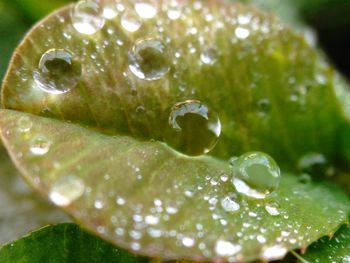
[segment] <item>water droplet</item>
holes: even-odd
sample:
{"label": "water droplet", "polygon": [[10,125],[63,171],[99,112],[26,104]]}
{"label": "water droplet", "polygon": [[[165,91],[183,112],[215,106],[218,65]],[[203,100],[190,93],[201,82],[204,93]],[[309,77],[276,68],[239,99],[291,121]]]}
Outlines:
{"label": "water droplet", "polygon": [[273,246],[264,248],[263,252],[262,253],[262,259],[269,261],[276,260],[280,259],[284,257],[288,251],[287,248],[281,245],[275,245]]}
{"label": "water droplet", "polygon": [[85,188],[84,182],[79,178],[74,176],[66,176],[68,177],[63,177],[58,180],[53,186],[50,193],[50,198],[52,202],[59,206],[68,206],[79,198],[84,194]]}
{"label": "water droplet", "polygon": [[102,29],[105,23],[105,20],[102,15],[103,11],[100,5],[94,1],[88,0],[84,0],[78,2],[75,6],[72,15],[72,22],[75,29],[82,34],[91,35]]}
{"label": "water droplet", "polygon": [[51,143],[46,137],[42,135],[38,135],[33,138],[30,143],[30,151],[35,155],[45,155],[50,149]]}
{"label": "water droplet", "polygon": [[233,168],[234,176],[232,182],[238,192],[251,197],[259,199],[263,199],[277,188],[279,184],[280,180],[280,170],[277,164],[271,157],[264,153],[258,152],[251,152],[243,155],[238,158],[234,163]]}
{"label": "water droplet", "polygon": [[154,225],[158,224],[159,220],[159,218],[153,215],[149,215],[145,217],[145,222],[150,225]]}
{"label": "water droplet", "polygon": [[134,7],[136,12],[141,18],[146,19],[150,19],[154,17],[157,14],[158,10],[157,6],[157,2],[153,0],[136,0],[135,5]]}
{"label": "water droplet", "polygon": [[218,54],[216,49],[214,48],[209,48],[205,50],[204,50],[201,55],[201,59],[202,63],[209,65],[211,65],[215,64],[218,58]]}
{"label": "water droplet", "polygon": [[129,10],[127,10],[123,15],[121,19],[121,24],[123,28],[127,31],[132,33],[138,31],[142,25],[142,22],[140,18],[136,13]]}
{"label": "water droplet", "polygon": [[195,243],[195,240],[192,238],[188,237],[184,237],[183,239],[182,237],[182,244],[186,247],[193,247]]}
{"label": "water droplet", "polygon": [[303,184],[308,184],[313,181],[312,180],[312,179],[310,175],[305,173],[304,173],[302,174],[301,174],[299,178],[299,182]]}
{"label": "water droplet", "polygon": [[228,196],[221,200],[221,205],[224,210],[228,212],[235,212],[239,210],[240,209],[240,205],[230,197]]}
{"label": "water droplet", "polygon": [[140,40],[134,45],[132,49],[129,53],[129,67],[132,73],[136,76],[141,79],[148,80],[158,80],[165,76],[169,72],[170,68],[170,56],[167,48],[165,44],[160,40],[151,38],[152,39],[146,39]]}
{"label": "water droplet", "polygon": [[249,38],[250,32],[248,29],[241,27],[237,27],[235,30],[235,34],[237,38],[242,39],[246,39],[248,36]]}
{"label": "water droplet", "polygon": [[232,256],[236,254],[241,250],[241,246],[240,245],[236,245],[230,242],[222,240],[218,240],[216,243],[215,247],[215,251],[217,254],[218,255],[224,257],[228,257]]}
{"label": "water droplet", "polygon": [[114,18],[118,15],[118,11],[116,6],[114,2],[110,2],[112,3],[106,3],[103,9],[103,14],[104,18],[109,19],[109,20]]}
{"label": "water droplet", "polygon": [[269,214],[273,216],[277,216],[280,215],[279,207],[278,204],[274,203],[269,203],[265,205],[265,209]]}
{"label": "water droplet", "polygon": [[262,99],[260,100],[259,100],[257,104],[258,108],[258,113],[262,116],[264,116],[268,114],[270,110],[270,101],[267,99]]}
{"label": "water droplet", "polygon": [[49,93],[54,94],[61,94],[65,93],[69,91],[76,86],[81,76],[81,66],[78,62],[73,59],[73,55],[69,52],[65,50],[57,49],[50,49],[42,55],[39,63],[38,70],[33,72],[33,78],[38,87],[42,90]]}
{"label": "water droplet", "polygon": [[208,106],[196,100],[190,100],[178,103],[173,106],[168,120],[170,129],[167,130],[165,136],[165,140],[170,146],[183,153],[189,155],[201,155],[207,153],[213,149],[216,144],[221,133],[221,123],[216,113],[210,110]]}
{"label": "water droplet", "polygon": [[25,116],[22,116],[22,117],[18,119],[17,123],[17,127],[18,131],[22,132],[26,132],[30,131],[31,127],[32,129],[33,124],[29,117]]}
{"label": "water droplet", "polygon": [[297,165],[300,172],[307,174],[311,176],[318,177],[324,175],[329,176],[334,175],[331,173],[335,172],[331,168],[326,157],[323,154],[319,153],[315,153],[311,152],[302,156],[298,161]]}
{"label": "water droplet", "polygon": [[167,15],[169,19],[174,20],[176,20],[180,18],[181,14],[181,10],[178,6],[174,5],[175,6],[170,6],[167,11]]}

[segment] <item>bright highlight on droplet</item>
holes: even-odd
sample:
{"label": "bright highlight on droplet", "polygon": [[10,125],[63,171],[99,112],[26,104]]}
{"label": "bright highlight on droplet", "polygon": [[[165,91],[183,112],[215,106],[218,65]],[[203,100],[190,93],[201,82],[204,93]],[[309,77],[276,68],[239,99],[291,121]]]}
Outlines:
{"label": "bright highlight on droplet", "polygon": [[166,45],[162,41],[158,39],[151,38],[149,39],[144,39],[137,41],[129,53],[129,68],[132,73],[137,77],[141,79],[152,81],[153,80],[158,80],[165,76],[169,72],[171,63],[171,58],[168,50]]}
{"label": "bright highlight on droplet", "polygon": [[33,78],[38,88],[48,93],[53,94],[62,94],[67,92],[74,88],[78,83],[81,77],[82,71],[80,63],[75,60],[72,53],[65,50],[59,49],[50,49],[43,54],[39,62],[38,69],[33,72]]}
{"label": "bright highlight on droplet", "polygon": [[281,245],[277,245],[273,246],[264,248],[263,252],[262,253],[262,259],[265,260],[269,261],[281,259],[282,258],[287,254],[288,250],[287,248]]}
{"label": "bright highlight on droplet", "polygon": [[216,243],[215,247],[215,251],[218,256],[227,257],[233,256],[238,253],[241,249],[241,246],[239,245],[234,244],[230,242],[222,240],[218,240]]}
{"label": "bright highlight on droplet", "polygon": [[50,196],[50,200],[55,204],[63,207],[68,206],[71,204],[83,195],[85,191],[85,185],[83,181],[79,178],[75,176],[67,176],[59,179],[53,186],[49,195]]}
{"label": "bright highlight on droplet", "polygon": [[278,166],[274,160],[268,155],[264,153],[258,152],[251,152],[243,155],[231,163],[233,170],[233,175],[232,182],[237,191],[240,193],[256,199],[263,199],[272,192],[277,189],[280,181],[280,170]]}
{"label": "bright highlight on droplet", "polygon": [[128,10],[127,11],[126,10],[121,18],[121,26],[127,31],[132,33],[138,31],[142,25],[142,20],[135,12]]}
{"label": "bright highlight on droplet", "polygon": [[182,153],[193,156],[200,155],[207,153],[213,149],[218,141],[221,133],[221,123],[216,113],[213,111],[206,105],[196,100],[186,100],[188,101],[181,102],[174,105],[171,110],[168,121],[169,125],[169,129],[166,130],[164,138],[168,145],[172,146],[173,148]]}
{"label": "bright highlight on droplet", "polygon": [[34,137],[33,137],[30,142],[30,150],[32,154],[37,155],[44,155],[49,152],[51,145],[51,141],[46,138],[46,137],[42,135],[38,135]]}
{"label": "bright highlight on droplet", "polygon": [[134,7],[136,12],[141,18],[146,19],[150,19],[156,16],[156,15],[158,11],[157,2],[152,0],[136,0],[135,3]]}
{"label": "bright highlight on droplet", "polygon": [[232,198],[228,196],[221,200],[221,205],[224,210],[228,212],[235,212],[239,210],[240,209],[240,205]]}
{"label": "bright highlight on droplet", "polygon": [[250,32],[248,29],[241,27],[237,27],[235,30],[235,34],[237,38],[242,39],[246,39],[248,36],[249,38]]}
{"label": "bright highlight on droplet", "polygon": [[105,20],[103,16],[103,10],[101,6],[97,3],[91,0],[84,0],[78,2],[75,6],[71,17],[73,26],[78,32],[83,34],[90,35],[94,34],[103,28],[104,24],[105,24]]}

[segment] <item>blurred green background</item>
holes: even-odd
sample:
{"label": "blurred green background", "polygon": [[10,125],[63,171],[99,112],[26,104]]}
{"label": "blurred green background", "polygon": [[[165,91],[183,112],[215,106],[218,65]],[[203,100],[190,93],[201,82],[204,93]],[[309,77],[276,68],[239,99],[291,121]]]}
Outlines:
{"label": "blurred green background", "polygon": [[[300,23],[306,23],[316,30],[319,40],[319,44],[325,51],[334,63],[346,76],[350,77],[350,0],[229,0],[231,1],[252,2],[278,14],[286,21],[297,21]],[[0,0],[0,80],[2,80],[14,49],[18,44],[27,30],[40,19],[45,16],[53,10],[72,1],[66,0]]]}

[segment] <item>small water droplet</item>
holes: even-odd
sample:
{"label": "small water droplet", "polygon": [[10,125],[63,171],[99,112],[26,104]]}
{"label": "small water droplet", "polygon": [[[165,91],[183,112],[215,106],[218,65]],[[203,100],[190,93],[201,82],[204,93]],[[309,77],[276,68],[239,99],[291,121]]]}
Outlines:
{"label": "small water droplet", "polygon": [[182,237],[182,244],[186,247],[193,247],[195,243],[195,240],[192,238],[188,237],[184,237],[183,239]]}
{"label": "small water droplet", "polygon": [[146,19],[150,19],[156,16],[156,15],[158,11],[157,2],[153,0],[136,0],[134,7],[136,12],[141,18]]}
{"label": "small water droplet", "polygon": [[33,72],[33,78],[38,87],[42,90],[49,93],[54,94],[61,94],[65,93],[69,91],[76,86],[81,77],[81,66],[78,62],[73,59],[73,55],[69,52],[65,50],[57,49],[50,49],[42,55],[39,63],[38,70]]}
{"label": "small water droplet", "polygon": [[17,127],[18,131],[22,132],[26,132],[30,131],[31,127],[32,129],[33,124],[29,117],[25,116],[22,116],[22,117],[18,119],[17,123]]}
{"label": "small water droplet", "polygon": [[266,116],[270,111],[270,101],[268,99],[264,98],[264,99],[259,100],[257,104],[258,107],[258,111],[259,115],[264,116]]}
{"label": "small water droplet", "polygon": [[59,206],[64,206],[62,207],[68,206],[79,198],[84,194],[85,188],[84,182],[79,178],[74,176],[66,176],[68,177],[63,177],[58,180],[53,186],[50,193],[50,198],[52,202]]}
{"label": "small water droplet", "polygon": [[280,170],[277,164],[271,157],[264,153],[258,152],[251,152],[240,156],[233,166],[233,170],[234,176],[232,182],[238,192],[253,198],[262,199],[264,198],[272,192],[277,189],[280,181]]}
{"label": "small water droplet", "polygon": [[236,254],[241,250],[241,246],[239,245],[234,244],[230,242],[222,240],[218,240],[216,243],[215,247],[215,251],[218,256],[227,257],[228,257],[232,256]]}
{"label": "small water droplet", "polygon": [[210,152],[215,146],[221,133],[221,123],[216,113],[210,110],[208,106],[196,100],[190,100],[178,103],[173,106],[168,120],[170,129],[167,130],[165,136],[165,140],[170,146],[183,153],[189,155],[200,155]]}
{"label": "small water droplet", "polygon": [[280,215],[279,207],[277,203],[269,203],[265,205],[265,210],[272,216],[276,216]]}
{"label": "small water droplet", "polygon": [[103,14],[104,18],[109,19],[109,20],[115,18],[118,14],[117,6],[116,6],[114,2],[110,2],[112,3],[106,3],[103,9]]}
{"label": "small water droplet", "polygon": [[149,225],[154,225],[158,224],[159,220],[160,219],[156,216],[152,215],[147,215],[145,218],[145,222]]}
{"label": "small water droplet", "polygon": [[221,200],[221,205],[224,210],[228,212],[235,212],[239,210],[240,209],[240,205],[234,200],[231,197],[227,196]]}
{"label": "small water droplet", "polygon": [[216,49],[214,48],[209,48],[205,50],[204,50],[201,55],[201,59],[202,63],[209,65],[211,65],[215,64],[218,58],[218,53]]}
{"label": "small water droplet", "polygon": [[250,32],[248,29],[241,27],[237,27],[235,30],[235,34],[237,38],[242,39],[246,39],[248,36],[249,38]]}
{"label": "small water droplet", "polygon": [[73,26],[78,32],[83,34],[90,35],[94,34],[103,28],[104,24],[105,24],[105,20],[103,16],[103,11],[100,5],[94,1],[88,0],[82,0],[76,4],[72,13],[72,20]]}
{"label": "small water droplet", "polygon": [[264,248],[263,252],[262,253],[262,259],[269,261],[276,260],[280,259],[284,257],[288,251],[287,248],[281,245],[275,245],[273,246]]}
{"label": "small water droplet", "polygon": [[134,12],[127,9],[121,18],[121,24],[123,28],[127,31],[132,33],[138,31],[142,25],[142,21],[140,17]]}
{"label": "small water droplet", "polygon": [[37,135],[31,140],[30,145],[30,150],[32,154],[37,155],[45,155],[50,149],[51,145],[51,141],[48,140],[45,136],[41,135]]}
{"label": "small water droplet", "polygon": [[170,6],[167,11],[167,15],[169,19],[174,20],[176,20],[180,18],[181,14],[181,10],[178,6],[174,5],[175,6]]}

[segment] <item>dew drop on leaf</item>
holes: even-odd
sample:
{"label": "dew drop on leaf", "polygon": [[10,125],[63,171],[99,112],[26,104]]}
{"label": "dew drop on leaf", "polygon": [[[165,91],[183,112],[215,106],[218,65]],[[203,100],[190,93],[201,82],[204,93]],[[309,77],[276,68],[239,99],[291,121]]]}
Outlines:
{"label": "dew drop on leaf", "polygon": [[50,49],[43,54],[39,62],[38,68],[33,74],[33,78],[39,89],[51,94],[62,94],[67,92],[74,88],[78,83],[81,77],[81,67],[80,63],[74,60],[73,55],[69,52],[65,50],[59,49]]}
{"label": "dew drop on leaf", "polygon": [[152,80],[158,80],[165,76],[169,72],[171,63],[170,58],[169,52],[165,44],[161,40],[157,39],[149,38],[151,39],[143,39],[136,42],[132,49],[129,53],[129,67],[132,73],[139,78],[142,79],[151,81]]}
{"label": "dew drop on leaf", "polygon": [[152,0],[137,0],[135,1],[135,5],[134,7],[136,12],[141,18],[146,19],[150,19],[156,16],[157,12],[158,12],[157,3],[156,1]]}
{"label": "dew drop on leaf", "polygon": [[235,212],[239,210],[240,208],[239,202],[238,204],[232,197],[228,196],[226,197],[224,197],[221,201],[221,205],[224,210],[228,212]]}
{"label": "dew drop on leaf", "polygon": [[241,249],[241,246],[239,245],[234,244],[228,241],[220,240],[219,239],[216,243],[215,247],[215,251],[218,256],[224,257],[228,257],[233,256],[238,253]]}
{"label": "dew drop on leaf", "polygon": [[132,33],[138,31],[142,25],[142,20],[135,12],[128,10],[127,11],[126,10],[121,18],[121,26],[127,31]]}
{"label": "dew drop on leaf", "polygon": [[105,20],[103,16],[103,10],[101,6],[97,3],[91,0],[83,0],[78,2],[75,6],[71,17],[73,26],[78,32],[83,34],[90,35],[94,34],[103,28],[104,24],[105,24]]}
{"label": "dew drop on leaf", "polygon": [[51,141],[47,139],[44,135],[37,135],[33,137],[30,142],[30,150],[32,154],[37,155],[45,155],[50,149],[51,145]]}
{"label": "dew drop on leaf", "polygon": [[32,129],[33,124],[29,117],[25,116],[24,116],[20,118],[19,118],[17,122],[17,127],[18,131],[22,132],[26,132],[30,131],[31,127]]}
{"label": "dew drop on leaf", "polygon": [[66,177],[59,178],[57,182],[55,182],[51,190],[49,195],[52,202],[57,205],[63,207],[68,206],[73,202],[75,201],[83,195],[85,191],[85,185],[83,181],[79,178],[75,176],[66,176]]}
{"label": "dew drop on leaf", "polygon": [[242,39],[242,40],[248,38],[250,34],[250,31],[248,29],[241,27],[237,27],[235,30],[235,34],[237,38]]}
{"label": "dew drop on leaf", "polygon": [[333,175],[333,171],[332,167],[330,167],[329,163],[326,157],[321,153],[312,152],[304,155],[298,160],[298,164],[297,165],[300,172],[308,174],[311,176],[317,176],[324,175],[329,176]]}
{"label": "dew drop on leaf", "polygon": [[264,248],[263,252],[262,253],[262,259],[267,261],[276,260],[280,259],[284,257],[288,251],[289,250],[285,247],[281,245],[275,245],[273,246]]}
{"label": "dew drop on leaf", "polygon": [[276,216],[280,215],[279,206],[277,203],[269,203],[265,205],[265,210],[272,216]]}
{"label": "dew drop on leaf", "polygon": [[166,132],[165,137],[165,141],[176,150],[182,153],[193,156],[206,154],[214,148],[221,134],[221,123],[216,113],[213,111],[206,105],[196,100],[188,100],[176,104],[172,107],[168,121],[169,123],[169,127]]}
{"label": "dew drop on leaf", "polygon": [[258,152],[250,152],[241,156],[236,160],[232,163],[233,171],[233,175],[232,182],[234,186],[238,192],[247,196],[258,199],[263,199],[272,192],[277,189],[280,181],[280,171],[279,167],[273,159],[268,155],[264,153]]}
{"label": "dew drop on leaf", "polygon": [[200,58],[201,58],[201,62],[208,65],[212,65],[215,64],[218,58],[218,53],[216,49],[214,48],[208,48],[203,51]]}
{"label": "dew drop on leaf", "polygon": [[175,5],[173,5],[169,6],[168,11],[167,9],[167,14],[168,18],[172,20],[176,20],[180,18],[181,16],[181,10],[177,5],[176,3]]}

